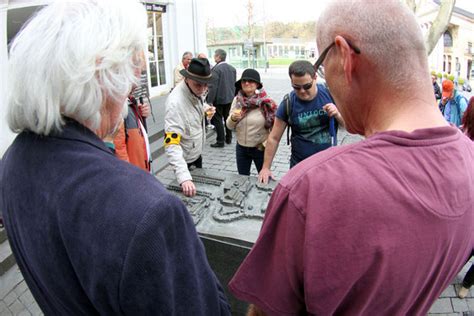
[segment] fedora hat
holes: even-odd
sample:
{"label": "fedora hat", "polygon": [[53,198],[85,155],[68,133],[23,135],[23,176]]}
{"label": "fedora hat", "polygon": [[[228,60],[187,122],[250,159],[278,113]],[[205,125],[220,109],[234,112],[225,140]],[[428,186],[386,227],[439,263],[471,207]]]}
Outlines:
{"label": "fedora hat", "polygon": [[188,68],[180,70],[180,74],[186,78],[192,79],[201,83],[209,83],[211,80],[211,72],[210,65],[208,59],[200,58],[193,58],[190,63]]}
{"label": "fedora hat", "polygon": [[241,79],[236,82],[235,84],[236,92],[240,90],[241,88],[241,81],[243,80],[252,81],[257,83],[257,89],[261,89],[263,86],[260,80],[260,75],[257,70],[249,68],[244,70],[242,74]]}

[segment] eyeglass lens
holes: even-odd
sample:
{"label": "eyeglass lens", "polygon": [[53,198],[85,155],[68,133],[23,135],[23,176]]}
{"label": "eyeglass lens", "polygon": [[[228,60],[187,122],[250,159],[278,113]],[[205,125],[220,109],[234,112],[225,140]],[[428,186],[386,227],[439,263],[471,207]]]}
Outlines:
{"label": "eyeglass lens", "polygon": [[313,87],[313,82],[312,82],[305,84],[301,86],[297,85],[292,85],[293,89],[297,90],[301,90],[302,89],[307,90],[311,89],[312,85]]}

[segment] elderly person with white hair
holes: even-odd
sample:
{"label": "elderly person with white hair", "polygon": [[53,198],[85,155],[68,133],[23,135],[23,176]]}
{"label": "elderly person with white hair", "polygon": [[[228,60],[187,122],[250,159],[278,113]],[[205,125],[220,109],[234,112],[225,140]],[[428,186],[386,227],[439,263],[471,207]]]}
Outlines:
{"label": "elderly person with white hair", "polygon": [[317,25],[317,43],[320,56],[314,66],[316,71],[323,65],[325,77],[348,131],[366,136],[364,141],[349,145],[331,148],[307,158],[289,171],[273,192],[258,240],[230,283],[230,290],[239,298],[256,304],[250,315],[265,313],[271,315],[426,315],[434,303],[464,265],[474,246],[474,145],[462,132],[447,123],[436,106],[428,66],[428,60],[421,30],[413,13],[399,0],[370,1],[366,0],[333,0],[321,15]]}
{"label": "elderly person with white hair", "polygon": [[165,315],[228,315],[230,311],[221,287],[210,267],[191,218],[182,202],[170,193],[151,175],[115,157],[102,142],[102,138],[113,133],[123,118],[121,114],[131,87],[138,82],[143,60],[142,54],[146,43],[146,11],[141,3],[129,0],[78,0],[74,1],[58,1],[44,8],[30,21],[13,42],[10,53],[8,121],[10,128],[19,134],[3,158],[0,175],[1,187],[0,203],[13,252],[26,282],[45,315],[138,315],[159,313]]}

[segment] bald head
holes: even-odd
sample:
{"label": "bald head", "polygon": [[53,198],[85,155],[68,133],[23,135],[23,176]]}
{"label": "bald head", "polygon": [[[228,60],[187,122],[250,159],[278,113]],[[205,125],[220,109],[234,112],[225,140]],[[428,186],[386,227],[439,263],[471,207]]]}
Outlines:
{"label": "bald head", "polygon": [[401,87],[418,72],[424,76],[428,70],[426,50],[420,28],[413,13],[399,0],[385,0],[381,1],[365,0],[333,0],[328,6],[319,19],[317,27],[317,39],[319,52],[333,42],[336,35],[340,35],[352,41],[356,46],[360,48],[365,58],[370,61],[370,66],[375,73],[377,73],[397,87]]}

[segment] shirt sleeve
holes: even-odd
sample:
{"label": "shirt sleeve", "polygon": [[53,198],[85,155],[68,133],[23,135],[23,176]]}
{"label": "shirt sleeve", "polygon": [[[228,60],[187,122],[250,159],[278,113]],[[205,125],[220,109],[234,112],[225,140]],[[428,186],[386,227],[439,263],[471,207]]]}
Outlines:
{"label": "shirt sleeve", "polygon": [[130,242],[124,262],[119,291],[120,306],[124,315],[153,315],[158,313],[164,315],[230,315],[230,309],[222,288],[208,263],[204,248],[196,232],[194,224],[185,207],[175,196],[167,195],[153,204],[137,226],[133,237]]}
{"label": "shirt sleeve", "polygon": [[[183,150],[180,144],[173,144],[169,145],[165,144],[165,152],[167,156],[169,163],[172,167],[175,173],[179,185],[183,182],[188,180],[192,180],[192,177],[188,169],[187,164],[184,158],[183,154]],[[172,104],[166,104],[165,125],[165,133],[174,133],[178,134],[182,136],[185,132],[184,128],[185,126],[185,121],[182,116],[181,112],[177,110],[180,106],[170,103]]]}
{"label": "shirt sleeve", "polygon": [[261,232],[257,241],[229,284],[229,288],[234,295],[240,299],[253,303],[270,315],[298,315],[305,312],[303,284],[304,231],[304,218],[291,201],[287,189],[279,185],[275,190],[268,206]]}
{"label": "shirt sleeve", "polygon": [[[288,117],[286,109],[286,103],[285,98],[284,98],[278,107],[275,116],[287,124],[288,124]],[[288,97],[290,97],[289,95]]]}
{"label": "shirt sleeve", "polygon": [[237,98],[235,96],[232,102],[228,117],[227,116],[226,124],[227,128],[232,130],[235,129],[236,125],[237,125],[238,121],[236,122],[232,120],[232,114],[236,106],[237,102]]}

